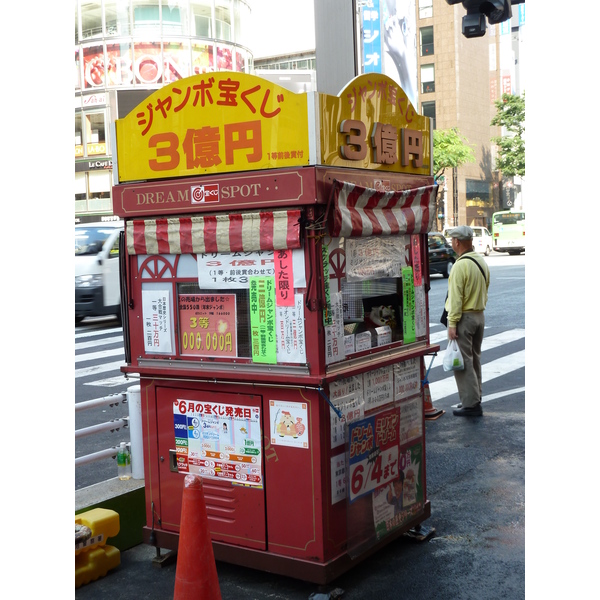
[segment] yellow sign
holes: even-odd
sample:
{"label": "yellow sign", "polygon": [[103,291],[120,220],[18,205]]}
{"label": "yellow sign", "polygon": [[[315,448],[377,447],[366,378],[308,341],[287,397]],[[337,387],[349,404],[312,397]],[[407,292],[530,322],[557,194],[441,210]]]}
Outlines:
{"label": "yellow sign", "polygon": [[402,88],[392,79],[382,74],[368,73],[354,78],[338,96],[319,95],[321,122],[321,163],[338,167],[362,168],[387,172],[399,172],[426,175],[430,175],[432,170],[431,141],[431,122],[429,118],[420,115],[416,112]]}
{"label": "yellow sign", "polygon": [[215,72],[184,78],[157,90],[122,119],[116,121],[119,182],[156,179],[252,170],[304,166],[309,164],[309,136],[307,102],[307,94],[297,94],[259,77],[237,72]]}

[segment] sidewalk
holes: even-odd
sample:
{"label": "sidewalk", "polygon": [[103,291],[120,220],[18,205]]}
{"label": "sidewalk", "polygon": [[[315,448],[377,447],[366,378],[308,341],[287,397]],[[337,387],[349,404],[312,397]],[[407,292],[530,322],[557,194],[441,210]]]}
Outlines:
{"label": "sidewalk", "polygon": [[[447,411],[440,419],[426,422],[427,466],[427,483],[432,515],[423,525],[435,528],[436,535],[427,542],[416,542],[407,538],[399,539],[320,590],[318,585],[219,562],[217,566],[222,600],[307,600],[311,594],[340,588],[344,591],[343,600],[363,600],[368,597],[382,600],[402,598],[448,600],[489,600],[503,598],[514,600],[525,597],[525,536],[524,532],[525,482],[525,393],[521,391],[483,404],[484,416],[478,419],[453,417],[451,407],[458,401],[457,394],[435,405]],[[103,577],[76,590],[76,600],[167,600],[173,598],[176,564],[158,568],[151,563],[157,550],[144,544],[121,553],[121,565]]]}

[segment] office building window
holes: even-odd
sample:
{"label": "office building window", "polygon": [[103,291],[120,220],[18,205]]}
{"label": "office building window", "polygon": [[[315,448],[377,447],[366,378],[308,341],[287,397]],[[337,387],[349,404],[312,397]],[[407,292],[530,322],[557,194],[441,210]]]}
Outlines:
{"label": "office building window", "polygon": [[429,93],[435,91],[434,66],[433,64],[421,65],[421,93]]}
{"label": "office building window", "polygon": [[421,115],[432,118],[432,126],[434,130],[436,127],[436,105],[435,100],[431,102],[423,102],[421,105]]}
{"label": "office building window", "polygon": [[419,19],[429,18],[433,16],[433,0],[419,0]]}
{"label": "office building window", "polygon": [[434,49],[433,26],[426,27],[420,28],[420,55],[425,56],[434,55]]}

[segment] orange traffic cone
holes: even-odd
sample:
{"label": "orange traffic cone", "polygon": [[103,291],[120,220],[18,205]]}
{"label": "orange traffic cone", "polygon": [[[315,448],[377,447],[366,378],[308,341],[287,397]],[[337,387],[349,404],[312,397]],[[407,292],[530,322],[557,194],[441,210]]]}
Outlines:
{"label": "orange traffic cone", "polygon": [[221,600],[221,596],[212,545],[209,530],[201,476],[189,474],[185,476],[184,484],[178,552],[177,559],[174,600]]}
{"label": "orange traffic cone", "polygon": [[432,404],[431,395],[429,388],[429,384],[425,383],[423,386],[424,396],[424,407],[425,419],[429,420],[433,420],[437,419],[443,415],[445,411],[441,409],[435,409]]}

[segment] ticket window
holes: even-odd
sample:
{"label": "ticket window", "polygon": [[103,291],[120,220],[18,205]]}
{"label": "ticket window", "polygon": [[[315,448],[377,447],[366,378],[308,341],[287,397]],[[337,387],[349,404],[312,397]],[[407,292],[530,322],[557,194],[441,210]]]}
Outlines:
{"label": "ticket window", "polygon": [[[291,250],[226,253],[137,256],[138,270],[141,276],[142,314],[140,338],[144,340],[143,354],[148,358],[178,358],[192,361],[205,359],[254,363],[307,365],[304,320],[304,304],[306,296],[306,280],[303,248]],[[285,295],[276,285],[283,280],[279,273],[282,261],[292,274]]]}
{"label": "ticket window", "polygon": [[426,337],[427,331],[424,281],[422,277],[421,235],[398,235],[400,236],[353,238],[332,238],[327,247],[329,271],[329,301],[333,317],[329,326],[335,330],[329,337],[343,336],[343,349],[338,345],[332,349],[328,346],[326,354],[329,362],[336,362],[365,351],[393,344],[407,344]]}

